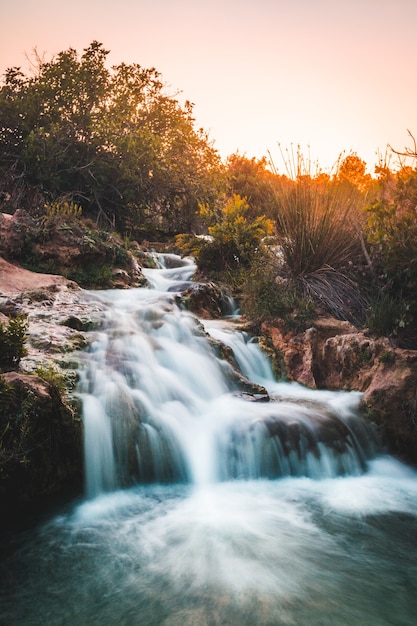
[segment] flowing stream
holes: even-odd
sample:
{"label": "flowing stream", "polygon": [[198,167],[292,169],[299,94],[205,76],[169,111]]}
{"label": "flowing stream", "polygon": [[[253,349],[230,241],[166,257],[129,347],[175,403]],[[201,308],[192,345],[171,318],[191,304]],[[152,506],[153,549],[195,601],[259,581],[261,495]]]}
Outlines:
{"label": "flowing stream", "polygon": [[235,316],[219,320],[200,320],[180,307],[179,293],[189,285],[195,268],[191,260],[161,255],[159,269],[145,270],[149,288],[92,292],[87,296],[103,304],[105,320],[84,360],[79,391],[82,400],[85,437],[85,498],[68,504],[36,525],[11,537],[9,552],[1,566],[0,625],[139,626],[289,625],[312,626],[409,626],[415,623],[417,611],[417,472],[380,452],[374,430],[359,417],[360,394],[308,390],[298,385],[275,380],[269,363],[256,341],[237,329]]}

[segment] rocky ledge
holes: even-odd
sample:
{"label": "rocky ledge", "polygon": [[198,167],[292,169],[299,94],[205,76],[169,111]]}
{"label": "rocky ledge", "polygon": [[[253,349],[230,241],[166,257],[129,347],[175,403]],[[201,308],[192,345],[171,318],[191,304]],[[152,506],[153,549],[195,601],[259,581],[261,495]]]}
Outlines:
{"label": "rocky ledge", "polygon": [[0,378],[0,505],[4,518],[23,507],[33,507],[38,502],[72,488],[81,491],[83,478],[82,445],[82,426],[78,401],[74,393],[78,378],[77,371],[83,348],[88,344],[87,333],[100,323],[101,306],[75,283],[57,275],[34,273],[0,259],[0,321],[5,329],[10,318],[24,316],[28,322],[28,331],[26,344],[27,354],[21,359],[18,371],[5,372]]}
{"label": "rocky ledge", "polygon": [[366,331],[359,331],[348,323],[332,319],[320,319],[311,328],[299,334],[287,333],[279,319],[273,323],[264,323],[262,329],[264,336],[264,347],[272,354],[277,373],[285,376],[288,380],[298,382],[311,388],[335,390],[354,390],[362,392],[365,416],[379,426],[390,452],[417,467],[417,351],[395,348],[388,339],[371,337]]}

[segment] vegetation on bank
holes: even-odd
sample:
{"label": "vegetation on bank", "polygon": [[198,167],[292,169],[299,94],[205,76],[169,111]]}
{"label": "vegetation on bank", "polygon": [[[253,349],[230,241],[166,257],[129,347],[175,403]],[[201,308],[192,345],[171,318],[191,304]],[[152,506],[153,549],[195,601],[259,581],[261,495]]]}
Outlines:
{"label": "vegetation on bank", "polygon": [[299,150],[281,153],[285,173],[280,173],[270,159],[251,159],[235,153],[223,164],[205,131],[195,127],[191,102],[184,103],[165,86],[157,70],[123,63],[108,70],[106,63],[108,51],[95,40],[79,56],[73,48],[62,52],[49,62],[37,58],[31,75],[26,75],[18,68],[9,68],[0,87],[0,209],[7,214],[25,208],[37,225],[26,238],[17,259],[31,269],[65,273],[64,263],[48,253],[48,241],[60,242],[68,237],[81,252],[80,263],[65,275],[86,286],[106,286],[114,267],[126,268],[143,240],[171,242],[178,250],[196,257],[201,274],[221,282],[238,297],[243,311],[251,318],[282,317],[291,328],[300,328],[321,311],[369,328],[376,334],[390,336],[398,345],[417,348],[417,174],[414,148],[399,156],[399,166],[394,170],[382,160],[372,175],[366,172],[366,165],[355,153],[340,159],[333,173],[313,172]]}

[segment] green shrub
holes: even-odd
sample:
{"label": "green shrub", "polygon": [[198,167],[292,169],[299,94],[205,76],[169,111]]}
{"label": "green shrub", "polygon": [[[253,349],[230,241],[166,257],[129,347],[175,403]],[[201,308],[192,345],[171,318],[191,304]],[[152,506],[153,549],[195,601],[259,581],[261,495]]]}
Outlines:
{"label": "green shrub", "polygon": [[9,319],[7,328],[0,321],[0,370],[8,370],[16,368],[19,364],[21,358],[27,354],[25,344],[28,327],[28,323],[26,318],[22,316]]}
{"label": "green shrub", "polygon": [[[198,256],[198,266],[203,272],[212,273],[238,271],[249,268],[255,262],[263,248],[263,239],[272,233],[272,222],[262,215],[252,219],[248,218],[249,206],[246,199],[234,194],[226,203],[222,209],[219,221],[209,226],[208,229],[211,240],[203,241]],[[208,221],[212,220],[213,216],[208,214],[206,207],[200,207],[201,214]]]}
{"label": "green shrub", "polygon": [[111,285],[111,281],[113,277],[113,273],[112,266],[107,263],[101,264],[103,265],[89,264],[85,265],[84,267],[73,270],[69,270],[66,275],[69,279],[73,280],[79,284],[84,288],[90,289],[101,288],[107,288]]}
{"label": "green shrub", "polygon": [[66,385],[64,376],[52,365],[47,366],[40,366],[35,370],[35,374],[52,385],[58,390],[61,395],[65,395],[66,389]]}
{"label": "green shrub", "polygon": [[370,313],[369,326],[378,334],[391,334],[399,339],[403,346],[415,348],[417,344],[417,224],[416,215],[417,193],[417,171],[404,166],[396,175],[389,171],[382,170],[380,181],[379,197],[366,208],[367,220],[365,232],[369,246],[380,293],[374,299]]}
{"label": "green shrub", "polygon": [[402,334],[412,321],[409,304],[403,299],[395,296],[390,292],[379,291],[372,299],[371,304],[366,321],[366,325],[371,331],[380,336],[397,337]]}
{"label": "green shrub", "polygon": [[260,259],[248,274],[242,288],[242,298],[241,307],[244,313],[252,318],[278,318],[283,319],[287,328],[293,330],[304,329],[307,322],[316,317],[316,308],[312,299],[305,295],[298,282],[291,279],[282,279],[279,275],[279,266],[274,259],[265,257]]}

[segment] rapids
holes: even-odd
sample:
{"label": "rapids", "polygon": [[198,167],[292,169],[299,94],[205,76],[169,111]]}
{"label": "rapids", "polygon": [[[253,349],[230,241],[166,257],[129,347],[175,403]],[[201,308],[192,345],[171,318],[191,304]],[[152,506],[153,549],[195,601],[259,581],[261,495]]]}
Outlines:
{"label": "rapids", "polygon": [[192,260],[160,255],[160,269],[145,270],[149,288],[90,292],[85,297],[103,303],[103,325],[85,356],[79,387],[85,431],[85,496],[2,538],[4,556],[0,568],[0,624],[25,626],[46,625],[205,626],[211,625],[408,626],[414,622],[417,606],[417,473],[381,451],[372,427],[360,418],[360,394],[310,390],[274,379],[270,365],[255,340],[238,330],[236,315],[220,320],[199,320],[181,307],[180,292],[189,286],[195,269]]}

